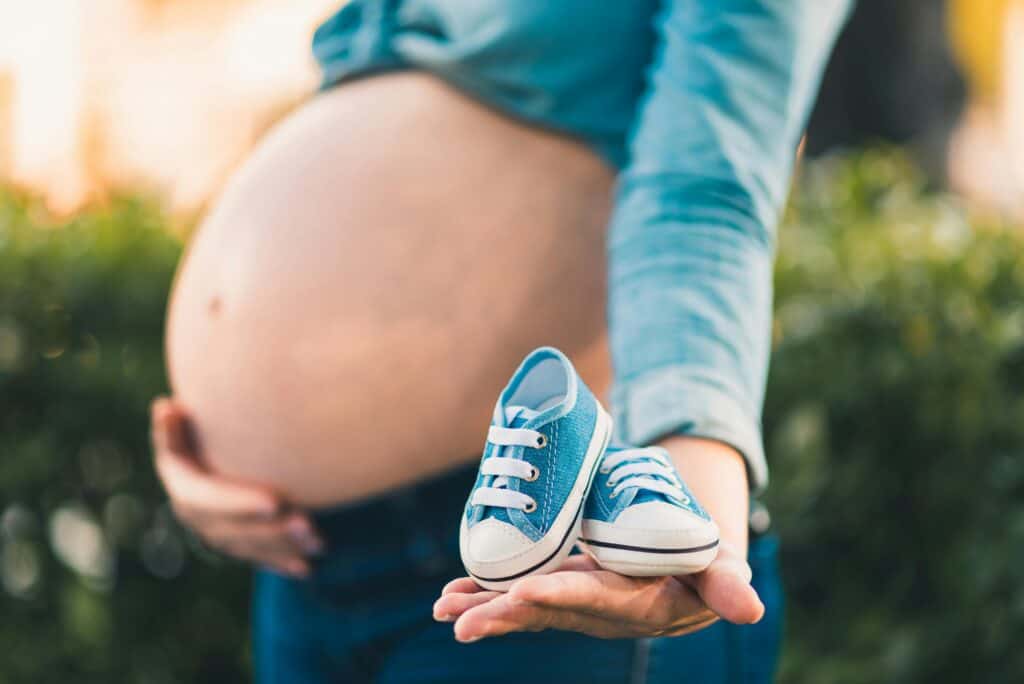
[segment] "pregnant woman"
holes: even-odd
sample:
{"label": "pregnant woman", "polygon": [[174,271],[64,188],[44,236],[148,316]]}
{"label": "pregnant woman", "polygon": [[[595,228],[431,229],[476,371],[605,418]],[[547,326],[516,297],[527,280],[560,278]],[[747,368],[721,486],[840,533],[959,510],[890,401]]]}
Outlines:
{"label": "pregnant woman", "polygon": [[[847,0],[514,0],[352,0],[318,30],[313,47],[324,72],[324,91],[274,130],[232,181],[192,243],[177,279],[169,311],[167,351],[174,396],[153,404],[157,468],[179,516],[212,546],[261,566],[254,601],[255,664],[260,682],[767,682],[772,678],[780,632],[780,596],[771,537],[748,535],[749,491],[761,491],[768,479],[758,425],[769,352],[772,250],[796,148],[829,49],[847,11]],[[631,579],[600,570],[578,555],[556,574],[526,579],[506,595],[483,591],[459,573],[457,526],[498,391],[523,354],[543,343],[565,349],[589,385],[609,398],[619,440],[665,446],[722,531],[722,552],[707,571],[691,578]]]}

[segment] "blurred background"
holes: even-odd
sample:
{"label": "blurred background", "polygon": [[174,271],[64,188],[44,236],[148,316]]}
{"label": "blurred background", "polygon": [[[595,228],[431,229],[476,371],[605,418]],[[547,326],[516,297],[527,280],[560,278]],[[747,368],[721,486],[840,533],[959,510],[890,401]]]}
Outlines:
{"label": "blurred background", "polygon": [[[1024,0],[863,0],[844,34],[827,73],[781,240],[777,272],[777,321],[764,428],[774,475],[767,502],[782,541],[789,616],[781,682],[1024,682],[1024,312]],[[314,90],[317,78],[308,47],[312,29],[338,0],[0,0],[0,645],[0,682],[228,682],[249,680],[247,571],[200,550],[175,524],[152,472],[147,433],[147,401],[165,388],[161,343],[166,294],[186,235],[228,174],[267,128]]]}

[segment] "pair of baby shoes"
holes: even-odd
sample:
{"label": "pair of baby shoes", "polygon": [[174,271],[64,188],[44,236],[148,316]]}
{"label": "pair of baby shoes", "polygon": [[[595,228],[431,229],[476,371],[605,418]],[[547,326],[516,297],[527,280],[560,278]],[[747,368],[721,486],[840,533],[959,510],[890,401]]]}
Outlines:
{"label": "pair of baby shoes", "polygon": [[543,346],[526,357],[497,401],[476,481],[469,496],[460,527],[460,553],[467,572],[484,588],[503,591],[521,577],[553,571],[563,562],[577,542],[605,569],[633,576],[661,576],[701,572],[718,554],[718,528],[684,485],[665,450],[657,447],[637,448],[609,445],[613,422],[561,351]]}

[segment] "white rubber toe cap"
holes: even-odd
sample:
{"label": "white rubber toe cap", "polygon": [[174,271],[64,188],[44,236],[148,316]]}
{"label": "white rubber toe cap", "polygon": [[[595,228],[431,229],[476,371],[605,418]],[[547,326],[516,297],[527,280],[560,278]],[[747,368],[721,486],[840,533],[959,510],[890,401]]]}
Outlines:
{"label": "white rubber toe cap", "polygon": [[698,516],[686,510],[663,501],[651,501],[629,506],[618,515],[615,521],[616,527],[641,530],[667,530],[676,531],[694,528],[705,528],[709,523]]}
{"label": "white rubber toe cap", "polygon": [[473,562],[480,563],[487,563],[498,562],[516,556],[532,546],[533,542],[525,535],[510,524],[493,518],[489,518],[476,524],[468,530],[468,534],[466,550]]}

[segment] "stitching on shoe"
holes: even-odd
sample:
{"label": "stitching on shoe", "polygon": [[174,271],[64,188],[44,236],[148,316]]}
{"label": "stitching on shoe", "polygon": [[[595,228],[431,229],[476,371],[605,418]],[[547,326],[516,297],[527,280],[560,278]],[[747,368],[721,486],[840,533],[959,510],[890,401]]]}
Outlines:
{"label": "stitching on shoe", "polygon": [[[552,422],[552,437],[548,455],[548,474],[546,486],[545,505],[545,517],[551,514],[551,494],[556,473],[554,469],[554,461],[558,440],[558,425],[559,421]],[[544,524],[545,531],[550,530],[550,524]]]}
{"label": "stitching on shoe", "polygon": [[597,485],[598,489],[596,494],[599,508],[606,520],[611,517],[611,512],[609,509],[605,500],[604,490],[602,488],[606,485],[602,484]]}

